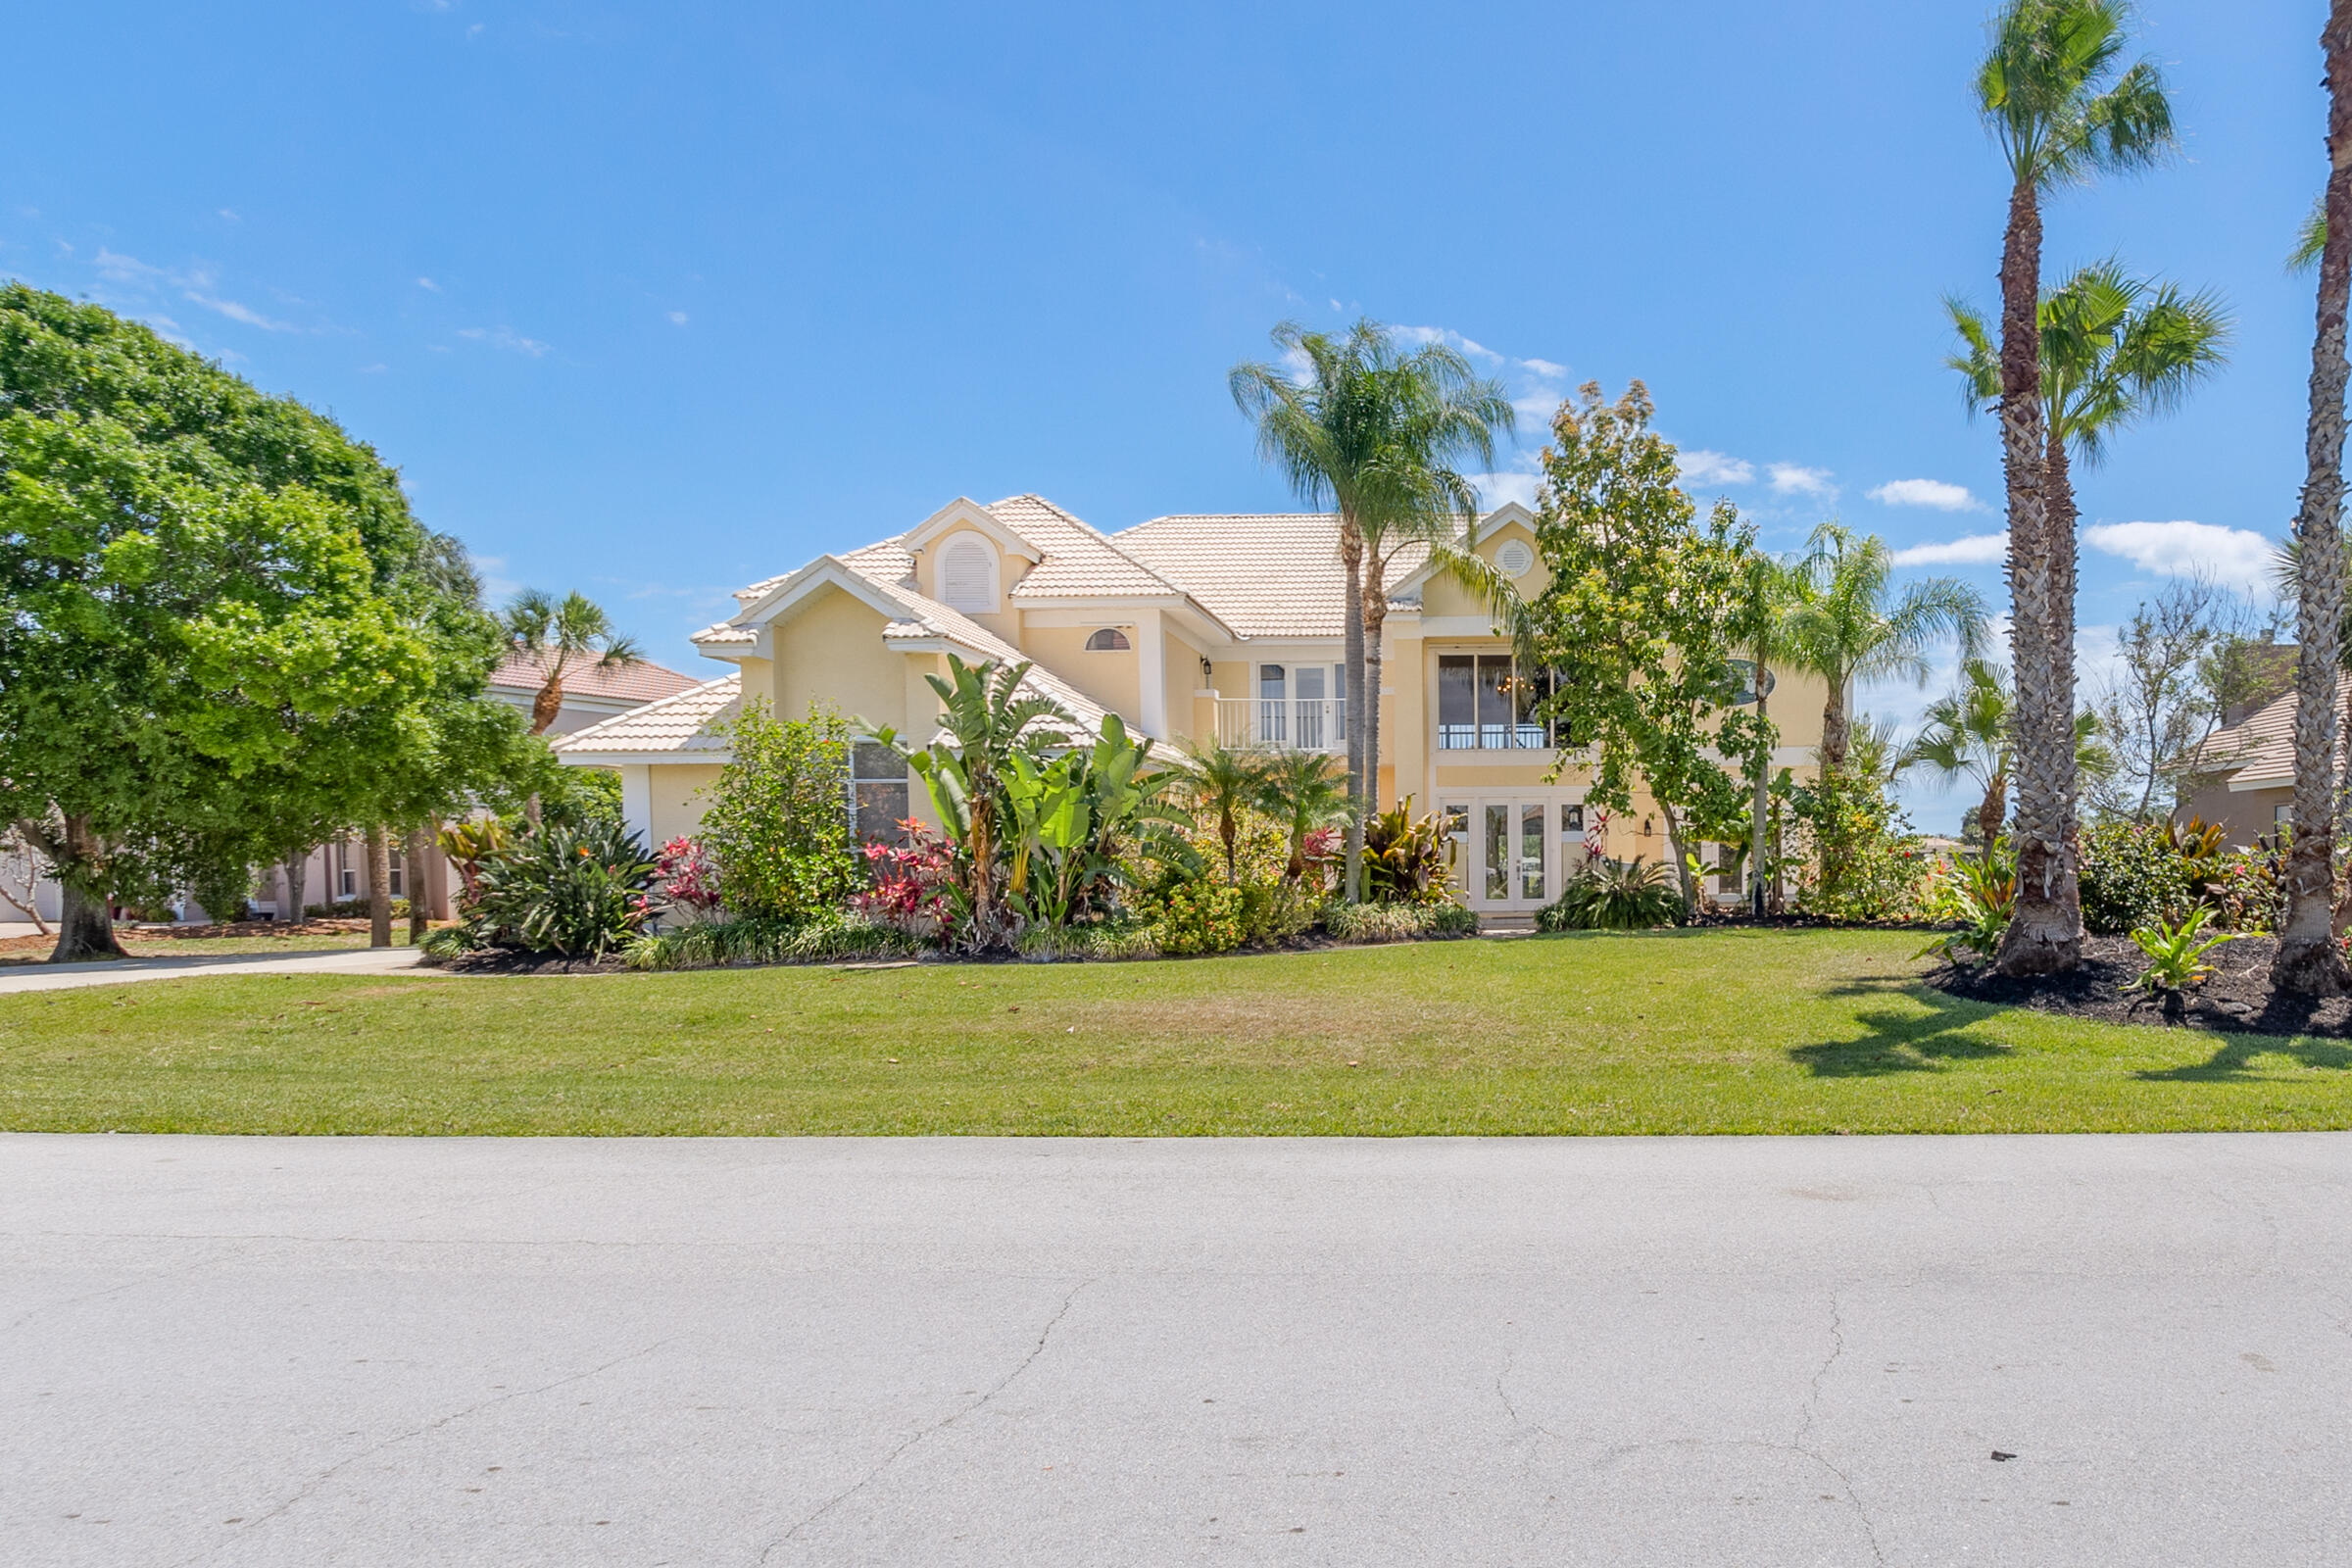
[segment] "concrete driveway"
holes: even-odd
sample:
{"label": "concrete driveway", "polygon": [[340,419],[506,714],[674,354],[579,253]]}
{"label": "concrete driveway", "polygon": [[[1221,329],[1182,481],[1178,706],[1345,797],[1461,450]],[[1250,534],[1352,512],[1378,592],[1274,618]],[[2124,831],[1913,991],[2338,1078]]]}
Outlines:
{"label": "concrete driveway", "polygon": [[0,994],[134,983],[207,975],[294,973],[381,974],[416,967],[422,954],[417,949],[397,947],[384,949],[352,948],[281,953],[258,953],[138,958],[50,965],[45,963],[0,966]]}
{"label": "concrete driveway", "polygon": [[0,1140],[0,1555],[11,1564],[1158,1564],[2292,1565],[2345,1562],[2352,1544],[2352,1136],[1566,1141],[418,1141],[13,1137]]}

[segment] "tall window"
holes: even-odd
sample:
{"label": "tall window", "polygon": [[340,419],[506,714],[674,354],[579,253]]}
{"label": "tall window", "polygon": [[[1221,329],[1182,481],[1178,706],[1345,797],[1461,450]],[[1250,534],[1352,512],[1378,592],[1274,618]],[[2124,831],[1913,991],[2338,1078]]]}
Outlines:
{"label": "tall window", "polygon": [[388,895],[396,898],[407,897],[405,856],[401,848],[395,846],[389,850],[389,868]]}
{"label": "tall window", "polygon": [[899,823],[909,816],[908,767],[904,758],[887,746],[861,741],[853,744],[851,752],[851,791],[855,832],[859,841],[897,844],[900,834]]}
{"label": "tall window", "polygon": [[1538,717],[1535,710],[1553,688],[1550,675],[1519,671],[1508,654],[1442,655],[1439,661],[1439,747],[1443,750],[1486,750],[1551,749],[1556,743],[1553,727]]}

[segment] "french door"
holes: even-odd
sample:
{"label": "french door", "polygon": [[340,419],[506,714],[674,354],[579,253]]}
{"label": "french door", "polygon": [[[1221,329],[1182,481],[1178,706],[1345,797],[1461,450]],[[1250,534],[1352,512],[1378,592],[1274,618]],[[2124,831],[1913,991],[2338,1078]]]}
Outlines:
{"label": "french door", "polygon": [[1444,815],[1456,843],[1456,874],[1472,907],[1489,910],[1531,910],[1548,902],[1555,892],[1558,850],[1553,829],[1560,808],[1545,801],[1504,797],[1483,797],[1446,804]]}

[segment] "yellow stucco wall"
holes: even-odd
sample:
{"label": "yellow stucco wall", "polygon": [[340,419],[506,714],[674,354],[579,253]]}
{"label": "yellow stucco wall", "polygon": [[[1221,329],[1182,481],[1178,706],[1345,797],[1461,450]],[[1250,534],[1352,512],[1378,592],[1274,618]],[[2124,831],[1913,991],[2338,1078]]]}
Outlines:
{"label": "yellow stucco wall", "polygon": [[1024,655],[1070,684],[1100,705],[1116,712],[1130,725],[1140,724],[1139,659],[1133,645],[1138,634],[1133,627],[1123,628],[1131,646],[1127,651],[1088,652],[1083,644],[1099,627],[1029,627],[1021,644]]}
{"label": "yellow stucco wall", "polygon": [[907,710],[904,670],[906,656],[891,651],[880,640],[886,617],[862,602],[837,589],[807,600],[790,619],[774,627],[775,664],[773,680],[775,712],[784,717],[800,717],[814,701],[826,702],[848,718],[904,728]]}
{"label": "yellow stucco wall", "polygon": [[1189,740],[1198,735],[1194,692],[1201,687],[1200,662],[1204,652],[1163,623],[1163,673],[1164,709],[1172,739]]}
{"label": "yellow stucco wall", "polygon": [[700,764],[696,765],[662,765],[650,768],[652,822],[651,842],[657,847],[676,837],[698,832],[708,801],[701,797],[715,785],[721,769],[715,765]]}

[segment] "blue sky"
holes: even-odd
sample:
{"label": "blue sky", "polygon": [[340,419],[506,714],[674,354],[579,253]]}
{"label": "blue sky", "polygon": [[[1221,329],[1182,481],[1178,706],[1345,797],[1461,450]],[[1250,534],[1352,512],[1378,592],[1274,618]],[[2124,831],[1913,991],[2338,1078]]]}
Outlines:
{"label": "blue sky", "polygon": [[[329,410],[404,470],[421,515],[467,540],[497,584],[589,591],[666,662],[712,669],[683,640],[724,611],[727,588],[904,528],[954,496],[1041,491],[1108,530],[1167,512],[1284,507],[1222,383],[1282,317],[1335,326],[1360,316],[1459,336],[1525,403],[1524,448],[1494,483],[1505,494],[1540,445],[1546,404],[1581,380],[1645,378],[1699,488],[1733,496],[1784,549],[1832,513],[2001,594],[1997,565],[1952,542],[1999,531],[1996,433],[1962,414],[1938,298],[1953,291],[1991,303],[2005,185],[1967,95],[1987,4],[1575,5],[799,6],[395,0],[194,7],[89,2],[12,16],[11,136],[0,140],[0,271],[149,318],[262,384]],[[2172,81],[2184,146],[2164,171],[2057,197],[2048,211],[2050,270],[2104,256],[2226,296],[2238,319],[2230,366],[2176,416],[2128,435],[2083,482],[2085,644],[2190,564],[2251,581],[2299,486],[2312,290],[2280,262],[2324,173],[2317,0],[2148,0],[2141,36]],[[1942,826],[1950,804],[1915,791],[1924,825]],[[1918,695],[1871,693],[1881,712],[1915,712]]]}

